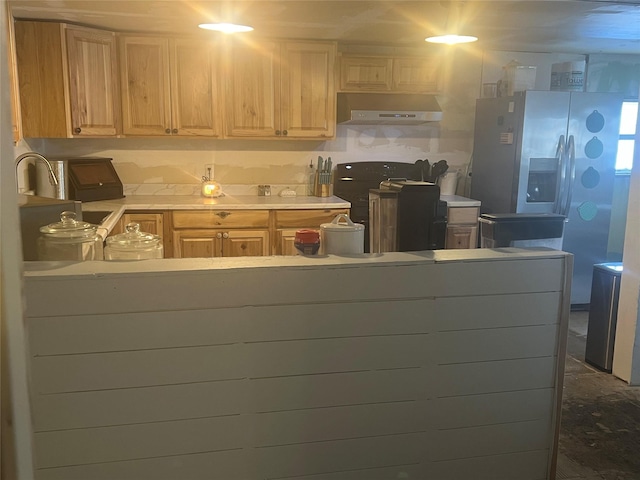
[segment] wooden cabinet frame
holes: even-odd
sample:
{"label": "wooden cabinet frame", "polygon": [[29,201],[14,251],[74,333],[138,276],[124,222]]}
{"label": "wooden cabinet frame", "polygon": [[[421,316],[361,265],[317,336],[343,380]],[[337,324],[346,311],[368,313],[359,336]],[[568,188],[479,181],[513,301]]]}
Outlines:
{"label": "wooden cabinet frame", "polygon": [[60,138],[116,136],[120,129],[119,93],[117,75],[117,51],[113,32],[58,23],[20,20],[15,22],[15,42],[22,127],[23,136],[29,138]]}

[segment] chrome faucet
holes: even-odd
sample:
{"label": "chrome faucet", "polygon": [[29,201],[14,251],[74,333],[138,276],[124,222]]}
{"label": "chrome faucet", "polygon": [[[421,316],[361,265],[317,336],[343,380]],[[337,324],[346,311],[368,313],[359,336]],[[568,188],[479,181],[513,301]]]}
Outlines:
{"label": "chrome faucet", "polygon": [[56,186],[59,183],[51,164],[44,156],[38,153],[34,152],[27,152],[17,157],[15,162],[16,170],[16,188],[18,188],[17,181],[17,174],[18,166],[23,159],[27,158],[32,157],[45,163],[49,172],[51,184]]}

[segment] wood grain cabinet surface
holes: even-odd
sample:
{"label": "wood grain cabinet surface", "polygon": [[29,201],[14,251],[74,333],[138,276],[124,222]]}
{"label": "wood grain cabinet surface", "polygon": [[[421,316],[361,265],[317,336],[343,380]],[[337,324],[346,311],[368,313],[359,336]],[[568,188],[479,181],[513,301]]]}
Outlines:
{"label": "wood grain cabinet surface", "polygon": [[58,138],[116,136],[119,131],[120,123],[115,34],[111,32],[59,23],[30,21],[15,21],[15,44],[23,137]]}
{"label": "wood grain cabinet surface", "polygon": [[445,244],[445,249],[462,249],[477,248],[478,236],[478,227],[479,207],[449,207],[447,210],[447,224]]}
{"label": "wood grain cabinet surface", "polygon": [[118,234],[123,233],[127,224],[134,222],[139,224],[141,232],[159,235],[162,239],[163,249],[165,258],[172,257],[171,238],[166,229],[165,216],[169,214],[165,212],[135,211],[127,211],[122,216],[108,236],[112,236]]}
{"label": "wood grain cabinet surface", "polygon": [[296,255],[298,252],[295,247],[295,234],[297,230],[306,229],[320,231],[320,225],[324,223],[330,223],[338,214],[348,214],[350,209],[303,209],[299,210],[277,210],[273,212],[275,229],[274,242],[272,249],[274,255]]}
{"label": "wood grain cabinet surface", "polygon": [[439,89],[439,63],[435,56],[411,57],[395,57],[343,54],[340,58],[340,92],[358,92],[437,93]]}
{"label": "wood grain cabinet surface", "polygon": [[202,136],[215,137],[220,134],[218,75],[217,51],[214,43],[193,39],[122,35],[118,39],[120,48],[123,130],[124,135],[153,136]]}
{"label": "wood grain cabinet surface", "polygon": [[260,256],[270,254],[269,217],[269,210],[199,210],[197,211],[172,211],[172,228],[173,256],[177,258]]}
{"label": "wood grain cabinet surface", "polygon": [[336,103],[334,73],[336,50],[336,43],[310,42],[286,42],[262,41],[259,48],[237,44],[231,45],[227,54],[227,71],[225,76],[226,122],[225,133],[227,137],[262,138],[331,138],[335,136]]}

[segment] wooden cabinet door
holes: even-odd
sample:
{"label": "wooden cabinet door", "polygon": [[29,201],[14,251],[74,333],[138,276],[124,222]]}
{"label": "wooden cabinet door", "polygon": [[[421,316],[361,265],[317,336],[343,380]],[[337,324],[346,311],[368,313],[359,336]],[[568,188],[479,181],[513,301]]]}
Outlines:
{"label": "wooden cabinet door", "polygon": [[218,94],[217,77],[218,60],[213,44],[199,40],[183,39],[173,39],[170,44],[171,66],[171,102],[172,106],[171,129],[173,135],[194,136],[220,136],[220,126],[219,113],[222,107],[219,103],[220,95]]}
{"label": "wooden cabinet door", "polygon": [[115,33],[72,26],[66,26],[67,65],[69,86],[69,96],[72,136],[114,136],[118,133],[119,121],[118,88]]}
{"label": "wooden cabinet door", "polygon": [[8,35],[7,42],[8,52],[9,86],[11,94],[12,124],[13,140],[15,145],[22,137],[19,91],[18,84],[18,79],[16,61],[15,35],[14,30],[14,21],[10,16],[7,23],[8,24],[7,35]]}
{"label": "wooden cabinet door", "polygon": [[477,247],[477,238],[478,226],[448,226],[446,230],[445,249],[471,249]]}
{"label": "wooden cabinet door", "polygon": [[[274,253],[276,255],[299,255],[300,253],[295,247],[295,235],[296,231],[302,228],[294,228],[292,229],[279,229],[277,232],[277,238],[276,249]],[[320,234],[320,230],[316,228],[307,228],[307,229],[316,231]]]}
{"label": "wooden cabinet door", "polygon": [[176,258],[209,258],[222,256],[222,248],[223,244],[222,233],[215,230],[197,229],[191,230],[174,230],[173,235],[173,244],[174,248],[173,255]]}
{"label": "wooden cabinet door", "polygon": [[387,57],[378,57],[356,56],[345,55],[340,58],[340,91],[347,91],[355,92],[364,91],[389,91],[392,87],[393,62],[391,58]]}
{"label": "wooden cabinet door", "polygon": [[336,95],[334,75],[336,54],[336,44],[301,42],[288,42],[283,45],[281,52],[281,130],[283,136],[297,138],[329,138],[335,136],[336,114]]}
{"label": "wooden cabinet door", "polygon": [[227,257],[254,256],[265,256],[270,254],[269,249],[269,234],[268,230],[230,230],[227,232],[223,233],[223,237],[222,256]]}
{"label": "wooden cabinet door", "polygon": [[171,112],[169,62],[169,40],[164,38],[127,36],[120,36],[120,53],[123,133],[134,135],[167,135],[171,133],[171,125],[170,120]]}
{"label": "wooden cabinet door", "polygon": [[280,45],[275,42],[264,41],[255,47],[236,44],[231,47],[228,59],[228,73],[225,79],[226,124],[225,130],[228,137],[272,137],[281,135],[280,126],[280,85],[278,60],[279,56]]}
{"label": "wooden cabinet door", "polygon": [[393,61],[393,77],[392,90],[396,91],[411,92],[421,92],[425,93],[430,92],[434,93],[438,91],[439,87],[439,71],[437,59],[429,57],[423,58],[395,58]]}

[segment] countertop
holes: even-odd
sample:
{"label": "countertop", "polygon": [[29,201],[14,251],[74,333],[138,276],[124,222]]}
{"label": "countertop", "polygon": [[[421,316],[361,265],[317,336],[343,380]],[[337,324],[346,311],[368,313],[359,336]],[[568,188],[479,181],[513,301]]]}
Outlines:
{"label": "countertop", "polygon": [[253,210],[268,209],[333,209],[350,208],[350,203],[336,196],[324,197],[306,196],[286,197],[276,196],[238,195],[227,195],[213,198],[189,195],[131,195],[121,199],[86,202],[82,204],[82,210],[86,212],[98,211],[103,212],[112,212],[101,222],[98,232],[104,239],[108,235],[126,210],[231,210],[248,209]]}
{"label": "countertop", "polygon": [[[238,209],[329,209],[350,208],[351,203],[336,196],[325,197],[305,196],[290,197],[246,195],[226,195],[221,197],[212,198],[190,195],[133,195],[120,199],[89,202],[82,203],[82,210],[88,212],[96,211],[105,212],[112,212],[101,223],[98,233],[105,238],[114,227],[122,215],[126,210],[214,210],[223,209],[227,210]],[[471,207],[480,206],[480,201],[456,195],[444,195],[440,198],[447,203],[449,207]]]}

